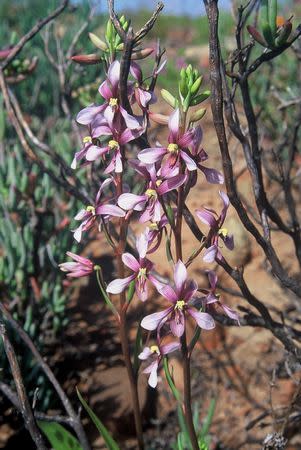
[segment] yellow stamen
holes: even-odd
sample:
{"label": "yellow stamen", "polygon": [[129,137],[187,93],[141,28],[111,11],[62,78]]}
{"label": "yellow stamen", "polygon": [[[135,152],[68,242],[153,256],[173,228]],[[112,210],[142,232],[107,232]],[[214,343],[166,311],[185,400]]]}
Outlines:
{"label": "yellow stamen", "polygon": [[158,231],[159,229],[159,228],[157,223],[151,223],[149,226],[149,227],[151,230],[155,230]]}
{"label": "yellow stamen", "polygon": [[83,139],[83,143],[86,143],[84,144],[88,143],[92,143],[92,139],[91,136],[85,136]]}
{"label": "yellow stamen", "polygon": [[158,187],[162,184],[162,180],[158,179],[156,182],[156,186]]}
{"label": "yellow stamen", "polygon": [[218,234],[224,236],[222,237],[226,238],[228,234],[228,232],[227,228],[220,228]]}
{"label": "yellow stamen", "polygon": [[110,140],[108,144],[109,148],[113,150],[114,149],[119,147],[119,146],[118,142],[114,140]]}
{"label": "yellow stamen", "polygon": [[168,152],[173,153],[177,153],[179,148],[177,144],[173,143],[172,143],[170,144],[169,144],[167,148]]}
{"label": "yellow stamen", "polygon": [[109,103],[109,105],[113,107],[118,105],[118,99],[116,98],[110,98]]}
{"label": "yellow stamen", "polygon": [[143,278],[146,276],[146,268],[140,268],[139,270],[138,277]]}
{"label": "yellow stamen", "polygon": [[184,310],[183,309],[185,305],[185,301],[183,300],[178,300],[176,303],[175,308],[180,310]]}
{"label": "yellow stamen", "polygon": [[156,345],[152,345],[150,348],[151,352],[154,353],[160,354],[159,347]]}
{"label": "yellow stamen", "polygon": [[86,211],[89,212],[91,212],[93,216],[94,214],[95,216],[95,207],[91,205],[90,205],[86,207]]}
{"label": "yellow stamen", "polygon": [[147,189],[145,192],[145,194],[149,197],[156,197],[156,195],[157,195],[155,190],[153,189]]}

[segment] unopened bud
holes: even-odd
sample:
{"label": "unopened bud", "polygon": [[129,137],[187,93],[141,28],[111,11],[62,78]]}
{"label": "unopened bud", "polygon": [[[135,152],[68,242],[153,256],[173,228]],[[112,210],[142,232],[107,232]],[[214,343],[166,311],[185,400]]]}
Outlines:
{"label": "unopened bud", "polygon": [[99,38],[99,37],[92,33],[89,33],[89,37],[91,41],[95,46],[101,50],[106,51],[107,49],[108,48],[106,43]]}
{"label": "unopened bud", "polygon": [[205,108],[201,108],[193,113],[190,118],[190,122],[196,122],[202,119],[206,113],[206,109]]}
{"label": "unopened bud", "polygon": [[2,60],[6,59],[13,49],[14,48],[10,48],[6,49],[0,50],[0,60]]}
{"label": "unopened bud", "polygon": [[169,116],[158,113],[149,112],[149,118],[155,122],[156,123],[164,125],[167,125],[169,120]]}
{"label": "unopened bud", "polygon": [[202,76],[199,76],[195,81],[191,87],[190,91],[192,95],[193,94],[196,94],[198,91],[201,85],[202,81]]}
{"label": "unopened bud", "polygon": [[267,43],[265,41],[263,37],[256,28],[248,24],[247,29],[249,33],[254,39],[256,41],[264,47],[267,47]]}
{"label": "unopened bud", "polygon": [[162,89],[161,92],[161,94],[163,98],[171,107],[176,108],[177,106],[177,99],[168,91],[164,89]]}
{"label": "unopened bud", "polygon": [[114,32],[114,28],[112,23],[110,19],[109,19],[107,23],[105,36],[108,43],[110,43],[112,39]]}
{"label": "unopened bud", "polygon": [[205,100],[209,97],[211,93],[210,90],[206,90],[208,91],[205,91],[201,94],[197,95],[193,100],[192,98],[191,105],[195,106],[199,104]]}
{"label": "unopened bud", "polygon": [[290,21],[286,21],[283,26],[276,41],[278,47],[286,43],[291,33],[292,29],[292,24]]}
{"label": "unopened bud", "polygon": [[97,64],[101,63],[102,60],[101,57],[96,54],[90,54],[86,55],[82,54],[84,55],[75,55],[71,57],[72,61],[73,61],[79,64],[86,65],[90,65]]}
{"label": "unopened bud", "polygon": [[152,48],[144,48],[144,49],[132,53],[132,60],[138,60],[143,59],[147,57],[153,53],[154,49]]}

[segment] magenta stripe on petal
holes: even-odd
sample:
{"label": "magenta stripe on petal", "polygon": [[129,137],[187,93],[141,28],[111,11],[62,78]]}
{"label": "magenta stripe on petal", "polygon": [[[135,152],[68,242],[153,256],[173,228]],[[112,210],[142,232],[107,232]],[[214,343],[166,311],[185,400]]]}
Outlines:
{"label": "magenta stripe on petal", "polygon": [[124,264],[135,272],[138,272],[140,267],[140,265],[136,258],[132,255],[129,253],[124,253],[122,256],[122,260]]}

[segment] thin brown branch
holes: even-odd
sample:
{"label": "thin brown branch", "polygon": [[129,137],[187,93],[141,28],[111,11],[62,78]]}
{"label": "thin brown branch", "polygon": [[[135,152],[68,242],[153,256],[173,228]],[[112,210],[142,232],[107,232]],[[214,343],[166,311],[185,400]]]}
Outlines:
{"label": "thin brown branch", "polygon": [[21,51],[28,41],[30,41],[44,26],[55,18],[62,13],[67,6],[68,6],[69,0],[64,0],[58,8],[45,18],[38,21],[30,31],[23,36],[9,54],[7,58],[0,64],[0,68],[3,70],[8,66]]}
{"label": "thin brown branch", "polygon": [[18,363],[16,354],[14,349],[7,335],[6,328],[4,323],[0,318],[0,334],[2,338],[5,352],[7,356],[9,363],[16,388],[21,413],[23,417],[24,423],[30,434],[37,448],[41,450],[47,450],[47,446],[45,445],[44,440],[36,423],[33,413],[25,388],[22,377],[21,371]]}
{"label": "thin brown branch", "polygon": [[86,435],[82,426],[80,418],[76,413],[71,404],[70,400],[69,400],[51,369],[39,352],[31,339],[28,335],[18,323],[19,322],[15,321],[10,313],[0,301],[0,309],[1,313],[32,353],[36,360],[38,365],[43,371],[47,377],[57,393],[68,415],[72,420],[74,430],[84,450],[91,450],[90,446],[87,439]]}

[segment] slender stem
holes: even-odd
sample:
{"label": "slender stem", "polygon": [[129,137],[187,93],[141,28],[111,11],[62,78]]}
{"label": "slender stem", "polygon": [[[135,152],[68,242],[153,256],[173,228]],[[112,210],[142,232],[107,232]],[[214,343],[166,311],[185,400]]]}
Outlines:
{"label": "slender stem", "polygon": [[185,416],[189,434],[193,450],[199,450],[199,447],[197,437],[194,426],[193,422],[193,418],[191,406],[191,383],[190,362],[190,358],[188,354],[188,351],[186,337],[186,333],[185,331],[181,338],[181,347],[183,362],[183,370],[184,392],[184,404]]}
{"label": "slender stem", "polygon": [[[138,391],[137,376],[134,371],[131,359],[128,336],[128,330],[126,316],[127,309],[129,305],[127,305],[125,292],[120,292],[120,309],[119,313],[120,319],[120,329],[119,329],[122,351],[128,376],[130,387],[136,432],[137,437],[138,449],[143,450],[144,446],[141,415]],[[126,218],[120,218],[120,235],[119,244],[116,253],[118,278],[124,278],[125,275],[124,266],[122,259],[122,254],[124,251],[126,245],[128,224]],[[119,174],[116,178],[117,196],[121,195],[123,191],[122,182],[122,174]]]}
{"label": "slender stem", "polygon": [[[193,422],[193,418],[191,406],[191,390],[190,367],[190,359],[188,352],[186,337],[186,332],[185,330],[181,338],[181,346],[183,365],[184,396],[184,410],[186,422],[193,450],[199,450],[198,442]],[[176,225],[174,230],[174,234],[176,251],[176,257],[177,261],[183,259],[182,244],[182,233],[183,211],[185,199],[183,186],[184,185],[180,186],[178,191],[177,212],[177,216]],[[181,167],[181,171],[183,172],[183,167]],[[185,118],[184,121],[185,124]]]}

